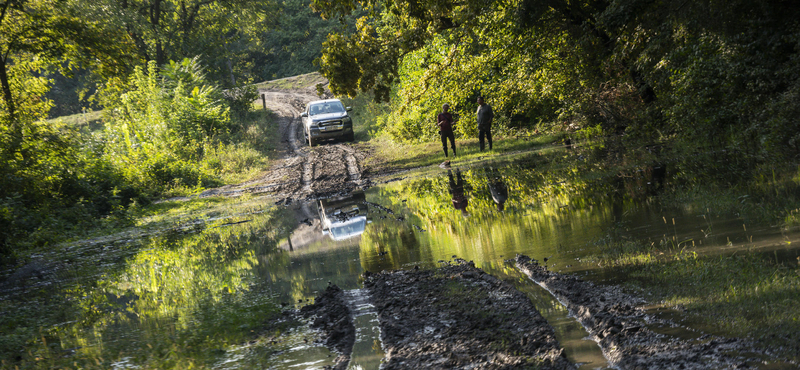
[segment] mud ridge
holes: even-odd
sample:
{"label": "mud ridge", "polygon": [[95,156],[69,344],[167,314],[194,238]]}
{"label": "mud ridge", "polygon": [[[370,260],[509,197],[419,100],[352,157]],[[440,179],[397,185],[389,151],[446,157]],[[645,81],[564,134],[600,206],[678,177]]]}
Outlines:
{"label": "mud ridge", "polygon": [[523,255],[517,255],[515,261],[517,267],[534,281],[552,293],[584,327],[599,345],[611,365],[623,370],[628,369],[739,369],[755,368],[749,364],[760,361],[752,355],[764,355],[756,350],[749,341],[737,338],[725,338],[707,335],[694,339],[682,339],[670,337],[652,331],[645,325],[656,320],[639,307],[644,304],[644,300],[624,293],[620,287],[612,286],[602,286],[571,276],[549,271],[535,260]]}
{"label": "mud ridge", "polygon": [[364,284],[378,313],[382,343],[386,355],[381,369],[514,369],[529,368],[552,369],[575,369],[574,365],[567,360],[555,337],[554,330],[536,310],[525,294],[516,290],[510,285],[474,267],[474,263],[457,259],[457,264],[430,270],[412,270],[368,274]]}
{"label": "mud ridge", "polygon": [[353,315],[346,302],[344,291],[336,285],[330,285],[315,298],[315,303],[301,308],[299,314],[308,319],[313,319],[310,327],[321,330],[322,339],[317,340],[340,355],[334,361],[335,365],[331,369],[342,370],[347,369],[355,339],[355,327],[353,321]]}

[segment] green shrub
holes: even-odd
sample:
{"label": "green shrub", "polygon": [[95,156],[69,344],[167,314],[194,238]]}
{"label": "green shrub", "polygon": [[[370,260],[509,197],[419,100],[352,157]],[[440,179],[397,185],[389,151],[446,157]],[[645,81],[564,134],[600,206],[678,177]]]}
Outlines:
{"label": "green shrub", "polygon": [[253,85],[249,85],[245,86],[237,87],[229,89],[224,92],[224,97],[233,112],[238,113],[248,112],[253,109],[253,102],[257,100],[259,97],[258,89]]}
{"label": "green shrub", "polygon": [[179,63],[171,62],[160,71],[154,63],[150,63],[146,69],[137,68],[129,81],[129,90],[122,95],[118,105],[105,108],[114,112],[107,127],[105,151],[106,156],[124,175],[125,179],[153,195],[169,189],[204,186],[216,183],[213,173],[200,166],[207,143],[229,132],[231,123],[230,109],[226,104],[222,93],[214,86],[208,83],[196,58],[185,60]]}

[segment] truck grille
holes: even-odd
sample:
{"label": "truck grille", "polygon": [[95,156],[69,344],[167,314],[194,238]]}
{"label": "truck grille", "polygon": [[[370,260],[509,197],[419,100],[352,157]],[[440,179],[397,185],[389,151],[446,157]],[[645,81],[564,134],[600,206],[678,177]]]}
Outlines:
{"label": "truck grille", "polygon": [[321,126],[326,126],[341,125],[343,121],[339,120],[330,120],[332,121],[327,121],[319,122],[318,125]]}

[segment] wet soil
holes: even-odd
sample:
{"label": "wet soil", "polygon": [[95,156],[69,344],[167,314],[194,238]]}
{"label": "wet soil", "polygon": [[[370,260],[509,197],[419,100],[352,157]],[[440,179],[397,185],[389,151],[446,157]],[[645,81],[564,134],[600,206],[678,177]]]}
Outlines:
{"label": "wet soil", "polygon": [[415,270],[388,272],[369,275],[364,284],[378,313],[383,347],[386,354],[382,369],[523,369],[528,368],[551,369],[575,369],[565,356],[555,337],[554,330],[536,310],[527,296],[506,283],[475,267],[472,262],[457,260],[456,264],[433,270]]}
{"label": "wet soil", "polygon": [[[528,296],[514,288],[512,284],[501,280],[475,267],[473,263],[456,258],[454,263],[435,269],[416,269],[364,274],[364,287],[378,314],[381,341],[385,355],[381,369],[575,369],[576,365],[567,360],[551,326],[537,311]],[[777,359],[776,355],[758,348],[750,341],[738,338],[725,338],[706,334],[687,339],[659,333],[654,327],[679,326],[671,321],[654,316],[645,310],[646,301],[623,291],[621,287],[600,285],[572,276],[549,271],[537,261],[523,255],[508,261],[556,297],[589,333],[591,339],[597,342],[610,365],[618,369],[756,369],[764,358]],[[353,343],[353,314],[348,310],[344,294],[337,286],[331,286],[317,297],[316,304],[302,308],[303,315],[313,319],[312,327],[320,329],[320,342],[340,354],[335,368],[345,369]]]}
{"label": "wet soil", "polygon": [[364,168],[363,161],[370,155],[367,148],[353,143],[337,141],[328,141],[312,147],[305,142],[300,114],[309,101],[333,97],[328,95],[320,97],[314,88],[289,90],[262,90],[258,92],[265,97],[266,105],[276,117],[281,135],[281,157],[260,178],[244,183],[206,190],[199,197],[220,196],[237,196],[248,193],[253,194],[267,194],[275,197],[286,203],[301,199],[316,199],[347,194],[357,189],[362,189],[370,186],[369,171]]}
{"label": "wet soil", "polygon": [[[457,259],[456,264],[432,270],[411,270],[366,274],[364,285],[378,314],[382,345],[386,354],[381,370],[400,369],[575,369],[574,365],[567,361],[552,329],[526,296],[508,284],[475,267],[472,262]],[[321,329],[320,342],[339,353],[346,353],[353,345],[352,313],[348,312],[341,290],[335,286],[330,286],[316,298],[315,304],[301,308],[301,314],[313,318],[312,327]],[[346,368],[345,356],[339,356],[336,368]]]}
{"label": "wet soil", "polygon": [[340,355],[334,361],[335,365],[331,369],[345,370],[350,360],[350,356],[355,340],[355,327],[353,323],[353,314],[346,304],[343,291],[337,285],[329,285],[326,290],[320,293],[316,298],[314,303],[300,309],[300,314],[307,319],[312,319],[310,326],[320,331],[319,342]]}
{"label": "wet soil", "polygon": [[644,309],[645,300],[625,293],[619,286],[602,286],[571,276],[549,271],[536,260],[519,254],[515,260],[517,268],[555,296],[584,327],[599,345],[612,366],[622,369],[733,369],[754,368],[760,360],[757,356],[771,356],[756,349],[750,341],[737,338],[727,338],[705,335],[692,339],[683,339],[665,336],[650,329],[648,324],[671,325],[675,324],[648,314]]}

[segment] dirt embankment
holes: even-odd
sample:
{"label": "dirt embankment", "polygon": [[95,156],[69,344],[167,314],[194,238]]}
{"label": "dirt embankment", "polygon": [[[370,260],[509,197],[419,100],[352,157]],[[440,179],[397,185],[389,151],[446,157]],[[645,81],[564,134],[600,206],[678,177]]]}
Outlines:
{"label": "dirt embankment", "polygon": [[470,262],[459,260],[457,265],[446,266],[436,270],[416,270],[389,272],[371,275],[364,283],[377,310],[381,329],[381,339],[386,355],[382,369],[508,369],[529,368],[552,369],[574,369],[573,365],[567,361],[555,337],[555,333],[524,293],[519,292],[510,285],[478,269]]}
{"label": "dirt embankment", "polygon": [[555,296],[584,327],[600,346],[605,356],[613,366],[622,369],[729,369],[750,368],[760,362],[759,357],[768,355],[754,348],[751,342],[736,338],[723,338],[710,335],[704,335],[694,339],[683,339],[671,337],[655,332],[648,327],[648,323],[659,322],[666,325],[670,323],[648,315],[640,307],[645,303],[642,299],[626,294],[618,286],[601,286],[570,276],[549,271],[535,260],[519,254],[516,258],[516,266],[524,273]]}
{"label": "dirt embankment", "polygon": [[[364,285],[377,312],[385,358],[381,369],[574,369],[575,365],[567,360],[551,326],[537,311],[527,296],[510,285],[478,269],[470,262],[456,258],[456,264],[430,270],[409,270],[366,274]],[[610,365],[619,369],[756,369],[762,358],[776,358],[770,354],[757,349],[747,340],[703,335],[693,339],[685,339],[658,333],[650,328],[651,324],[672,324],[649,315],[641,307],[645,301],[625,293],[619,287],[598,285],[570,276],[548,271],[536,261],[525,256],[516,256],[516,266],[533,280],[551,292],[587,330],[591,338],[599,344]],[[352,347],[352,314],[347,311],[344,295],[338,287],[329,287],[317,300],[316,304],[302,310],[307,317],[315,317],[313,325],[322,329],[322,342],[337,352],[347,355]],[[337,368],[346,368],[345,357],[340,356]]]}

